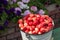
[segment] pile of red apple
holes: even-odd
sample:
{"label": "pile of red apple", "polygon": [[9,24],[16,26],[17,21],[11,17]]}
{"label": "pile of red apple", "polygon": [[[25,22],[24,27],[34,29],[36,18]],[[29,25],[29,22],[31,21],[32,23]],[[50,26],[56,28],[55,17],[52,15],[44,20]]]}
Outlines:
{"label": "pile of red apple", "polygon": [[20,30],[21,30],[26,33],[31,34],[43,34],[50,31],[53,27],[52,20],[53,22],[52,18],[47,15],[34,14],[30,14],[26,15],[23,19],[19,19],[18,21]]}

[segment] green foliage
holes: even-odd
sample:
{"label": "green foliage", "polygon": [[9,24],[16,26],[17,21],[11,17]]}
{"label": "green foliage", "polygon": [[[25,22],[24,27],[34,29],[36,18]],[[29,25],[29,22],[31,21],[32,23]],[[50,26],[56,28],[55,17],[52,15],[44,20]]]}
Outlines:
{"label": "green foliage", "polygon": [[59,6],[60,4],[60,0],[55,0],[55,1]]}
{"label": "green foliage", "polygon": [[4,12],[3,11],[0,22],[1,23],[3,24],[7,18],[9,16]]}
{"label": "green foliage", "polygon": [[14,19],[13,17],[11,21],[14,23],[16,23],[18,21],[18,17],[14,17]]}
{"label": "green foliage", "polygon": [[50,0],[51,4],[54,4],[55,2],[55,0]]}
{"label": "green foliage", "polygon": [[44,5],[37,0],[29,0],[31,1],[27,4],[31,7],[33,4],[33,6],[37,6],[39,8],[37,9],[44,8]]}
{"label": "green foliage", "polygon": [[45,15],[48,15],[48,10],[43,10],[45,11]]}
{"label": "green foliage", "polygon": [[49,0],[37,0],[38,2],[43,4],[47,1]]}

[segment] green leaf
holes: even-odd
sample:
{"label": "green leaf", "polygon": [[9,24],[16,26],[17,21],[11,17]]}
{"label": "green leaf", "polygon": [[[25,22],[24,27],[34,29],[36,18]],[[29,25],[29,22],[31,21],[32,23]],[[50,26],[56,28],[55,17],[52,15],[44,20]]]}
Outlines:
{"label": "green leaf", "polygon": [[43,4],[48,0],[36,0]]}
{"label": "green leaf", "polygon": [[55,0],[51,0],[51,3],[55,3]]}
{"label": "green leaf", "polygon": [[59,6],[60,4],[60,0],[55,0],[55,1]]}
{"label": "green leaf", "polygon": [[28,2],[29,7],[33,6],[37,6],[38,8],[39,9],[43,9],[44,7],[44,5],[40,2],[38,1],[40,0],[30,0],[29,4]]}
{"label": "green leaf", "polygon": [[18,19],[17,17],[14,17],[12,20],[13,23],[16,23]]}
{"label": "green leaf", "polygon": [[3,11],[1,18],[1,19],[3,22],[7,19],[8,15],[4,12]]}
{"label": "green leaf", "polygon": [[43,10],[45,11],[45,15],[48,15],[48,10]]}
{"label": "green leaf", "polygon": [[[9,5],[12,7],[18,7],[18,4],[16,3],[14,3]],[[17,0],[17,1],[18,1],[19,0]]]}
{"label": "green leaf", "polygon": [[0,20],[0,25],[3,25],[4,22]]}

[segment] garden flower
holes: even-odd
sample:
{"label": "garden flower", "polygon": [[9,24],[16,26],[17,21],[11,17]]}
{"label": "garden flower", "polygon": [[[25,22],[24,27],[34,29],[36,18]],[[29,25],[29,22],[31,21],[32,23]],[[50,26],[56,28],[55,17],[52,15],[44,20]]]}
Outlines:
{"label": "garden flower", "polygon": [[21,14],[21,9],[18,7],[14,9],[16,10],[14,11],[15,15],[20,16]]}
{"label": "garden flower", "polygon": [[22,2],[27,3],[29,3],[30,0],[22,0]]}
{"label": "garden flower", "polygon": [[9,14],[14,12],[15,10],[16,9],[12,7],[12,8],[9,9],[9,10],[5,8],[4,7],[4,11],[7,12],[5,13],[9,15]]}
{"label": "garden flower", "polygon": [[29,7],[26,3],[24,6],[25,9],[29,9]]}
{"label": "garden flower", "polygon": [[28,5],[23,3],[24,2],[19,2],[17,3],[20,8],[23,9],[29,9],[29,6]]}
{"label": "garden flower", "polygon": [[15,11],[15,15],[20,16],[21,14],[21,12],[19,11]]}
{"label": "garden flower", "polygon": [[19,10],[20,11],[22,10],[18,7],[17,8],[16,6],[15,11]]}
{"label": "garden flower", "polygon": [[13,7],[9,9],[10,12],[14,12],[15,11],[15,7],[14,9]]}
{"label": "garden flower", "polygon": [[31,6],[31,10],[35,12],[37,11],[37,7],[35,6]]}
{"label": "garden flower", "polygon": [[4,27],[0,25],[0,30],[4,30]]}
{"label": "garden flower", "polygon": [[24,5],[23,2],[19,2],[21,1],[17,2],[18,6],[22,9],[23,9],[22,5]]}
{"label": "garden flower", "polygon": [[25,16],[31,13],[29,10],[27,10],[24,12],[24,16]]}
{"label": "garden flower", "polygon": [[41,11],[40,9],[38,13],[42,15],[46,12],[45,11],[41,9]]}
{"label": "garden flower", "polygon": [[29,5],[28,7],[27,4],[20,5],[20,8],[23,9],[29,9]]}
{"label": "garden flower", "polygon": [[6,0],[1,0],[2,4],[6,6],[8,3],[8,1]]}
{"label": "garden flower", "polygon": [[21,1],[17,2],[18,5],[23,5],[23,2],[19,2]]}

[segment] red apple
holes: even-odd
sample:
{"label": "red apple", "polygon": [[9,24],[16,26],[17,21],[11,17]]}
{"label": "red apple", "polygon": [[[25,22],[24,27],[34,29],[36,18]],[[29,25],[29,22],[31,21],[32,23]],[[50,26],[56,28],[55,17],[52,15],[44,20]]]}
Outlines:
{"label": "red apple", "polygon": [[34,20],[33,22],[33,26],[34,24],[35,26],[39,24],[40,22],[38,20]]}
{"label": "red apple", "polygon": [[38,25],[35,26],[40,29],[42,26],[42,24],[38,24]]}
{"label": "red apple", "polygon": [[24,31],[27,33],[30,31],[28,30]]}
{"label": "red apple", "polygon": [[52,23],[52,21],[53,21],[51,17],[50,16],[48,20],[50,20],[48,21]]}
{"label": "red apple", "polygon": [[48,26],[53,26],[53,24],[51,23],[49,23]]}
{"label": "red apple", "polygon": [[19,24],[19,27],[23,27],[24,25],[23,24]]}
{"label": "red apple", "polygon": [[32,26],[30,27],[34,30],[36,26]]}
{"label": "red apple", "polygon": [[40,22],[44,22],[44,18],[40,18]]}
{"label": "red apple", "polygon": [[39,30],[38,34],[42,34]]}
{"label": "red apple", "polygon": [[40,31],[42,31],[46,28],[41,27],[43,28],[40,28]]}
{"label": "red apple", "polygon": [[36,16],[33,14],[28,15],[31,17],[32,17]]}
{"label": "red apple", "polygon": [[33,34],[37,34],[35,30],[31,33]]}
{"label": "red apple", "polygon": [[45,19],[45,21],[44,19],[45,23],[47,23],[48,25],[49,22],[50,21]]}
{"label": "red apple", "polygon": [[24,23],[24,26],[28,26],[28,24],[26,23]]}
{"label": "red apple", "polygon": [[34,29],[30,27],[30,31],[33,31]]}
{"label": "red apple", "polygon": [[35,32],[38,33],[39,32],[39,28],[35,28]]}
{"label": "red apple", "polygon": [[35,21],[36,21],[36,18],[38,17],[33,17],[32,20]]}
{"label": "red apple", "polygon": [[50,31],[50,27],[48,27],[45,29],[45,33],[46,32]]}
{"label": "red apple", "polygon": [[28,16],[29,18],[29,13],[28,15],[24,16],[23,20],[27,20]]}
{"label": "red apple", "polygon": [[29,21],[29,25],[32,26],[33,24],[32,20],[30,23]]}
{"label": "red apple", "polygon": [[36,20],[39,21],[40,19],[40,17],[37,17]]}
{"label": "red apple", "polygon": [[37,14],[34,15],[37,17],[41,17],[41,15]]}
{"label": "red apple", "polygon": [[31,27],[30,26],[26,26],[27,30],[30,30]]}
{"label": "red apple", "polygon": [[19,25],[21,23],[23,23],[23,21],[24,20],[20,19],[18,21]]}
{"label": "red apple", "polygon": [[32,31],[27,32],[30,34],[32,34]]}
{"label": "red apple", "polygon": [[32,18],[30,17],[28,17],[28,20],[32,20]]}
{"label": "red apple", "polygon": [[45,28],[41,28],[40,30],[41,34],[44,34],[45,32]]}
{"label": "red apple", "polygon": [[45,18],[49,18],[49,16],[48,15],[44,15]]}

